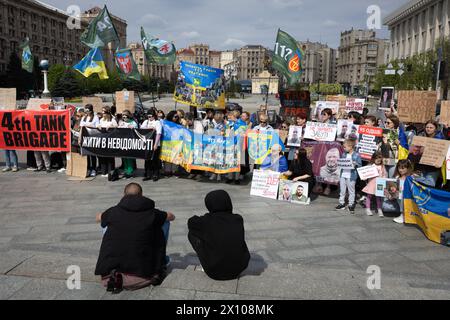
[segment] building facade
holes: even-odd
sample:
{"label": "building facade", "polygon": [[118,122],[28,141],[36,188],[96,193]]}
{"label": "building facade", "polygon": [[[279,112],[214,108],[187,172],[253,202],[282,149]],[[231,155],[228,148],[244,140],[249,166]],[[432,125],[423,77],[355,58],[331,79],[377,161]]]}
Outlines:
{"label": "building facade", "polygon": [[225,69],[225,66],[233,62],[234,62],[234,51],[223,51],[222,53],[221,51],[220,62],[220,67],[221,69]]}
{"label": "building facade", "polygon": [[375,31],[369,30],[352,30],[341,32],[339,52],[339,56],[337,68],[337,82],[351,87],[362,86],[367,86],[371,78],[375,76],[378,66],[385,64],[385,51],[387,47],[388,41],[381,39],[377,39]]}
{"label": "building facade", "polygon": [[255,94],[266,94],[268,89],[269,94],[274,94],[278,93],[279,84],[279,80],[278,76],[274,75],[272,75],[266,70],[262,71],[259,75],[252,78],[252,93]]}
{"label": "building facade", "polygon": [[[57,64],[63,64],[70,66],[80,61],[89,50],[89,48],[80,42],[80,37],[83,31],[87,28],[88,24],[102,10],[96,7],[81,14],[81,29],[70,29],[66,26],[69,15],[64,11],[39,1],[31,0],[0,0],[0,73],[5,72],[11,53],[16,52],[20,57],[21,53],[20,44],[24,41],[27,36],[30,40],[30,48],[34,57],[39,60],[45,59],[49,60],[50,65]],[[120,38],[120,43],[122,47],[126,47],[126,22],[118,17],[112,16],[113,22],[116,28]],[[109,67],[113,66],[113,59],[112,50],[107,49],[104,53],[104,57],[105,61]]]}
{"label": "building facade", "polygon": [[447,37],[450,35],[450,0],[412,0],[393,12],[384,19],[384,25],[388,26],[390,33],[389,61],[406,58],[434,49],[440,38]]}
{"label": "building facade", "polygon": [[185,61],[193,63],[212,67],[216,68],[220,68],[221,52],[215,51],[210,50],[209,45],[205,44],[193,44],[187,48],[181,49],[177,51],[177,58],[175,68],[178,71],[180,67],[180,61]]}
{"label": "building facade", "polygon": [[336,83],[336,71],[337,60],[336,50],[328,47],[327,45],[316,42],[307,41],[298,43],[301,48],[303,48],[305,54],[303,62],[303,66],[302,83],[316,83],[319,81],[325,83]]}
{"label": "building facade", "polygon": [[247,45],[236,51],[235,56],[237,68],[237,80],[250,80],[254,77],[258,75],[265,70],[264,63],[265,60],[268,55],[268,50],[260,45]]}
{"label": "building facade", "polygon": [[140,74],[144,76],[148,75],[153,78],[156,78],[170,81],[173,71],[174,65],[163,65],[148,63],[145,54],[143,47],[140,43],[132,43],[127,47],[130,48]]}

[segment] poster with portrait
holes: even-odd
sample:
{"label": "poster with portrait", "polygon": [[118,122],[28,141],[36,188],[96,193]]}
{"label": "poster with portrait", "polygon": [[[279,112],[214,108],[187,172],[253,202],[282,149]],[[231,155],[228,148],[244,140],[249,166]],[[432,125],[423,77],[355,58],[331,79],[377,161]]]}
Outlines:
{"label": "poster with portrait", "polygon": [[364,126],[360,125],[358,129],[359,135],[359,139],[357,147],[357,151],[360,155],[363,160],[370,160],[373,154],[378,150],[383,134],[383,129],[376,127]]}
{"label": "poster with portrait", "polygon": [[290,126],[289,129],[289,133],[287,141],[287,146],[296,147],[300,147],[301,143],[302,135],[302,127],[298,126]]}
{"label": "poster with portrait", "polygon": [[347,139],[354,139],[352,140],[358,141],[359,137],[359,135],[358,131],[359,125],[355,125],[354,126],[353,121],[345,119],[339,119],[337,123],[337,134],[336,141],[344,142]]}
{"label": "poster with portrait", "polygon": [[384,111],[390,111],[392,105],[393,107],[394,103],[394,87],[382,87],[381,90],[381,97],[379,102],[378,109]]}
{"label": "poster with portrait", "polygon": [[398,134],[397,130],[383,129],[382,137],[378,144],[378,150],[383,156],[383,165],[396,166],[396,160],[398,157],[398,146],[396,142],[398,141]]}
{"label": "poster with portrait", "polygon": [[376,178],[376,191],[375,195],[378,197],[382,197],[387,199],[388,200],[396,200],[400,198],[400,190],[399,181],[396,179],[382,178]]}
{"label": "poster with portrait", "polygon": [[291,192],[291,202],[297,204],[302,204],[306,205],[310,203],[310,199],[308,197],[309,187],[308,183],[304,182],[294,182],[292,183]]}
{"label": "poster with portrait", "polygon": [[326,142],[310,141],[302,140],[302,147],[306,149],[308,159],[312,162],[313,171],[316,181],[320,183],[325,183],[334,185],[338,185],[340,176],[340,170],[338,166],[338,160],[342,155],[344,151],[340,142]]}
{"label": "poster with portrait", "polygon": [[321,121],[322,117],[321,114],[323,110],[328,108],[332,110],[333,115],[335,115],[338,113],[340,105],[339,101],[317,101],[312,116],[311,115],[312,120],[319,121]]}
{"label": "poster with portrait", "polygon": [[291,202],[292,197],[291,194],[293,185],[292,181],[286,180],[281,180],[279,181],[278,200],[287,202]]}

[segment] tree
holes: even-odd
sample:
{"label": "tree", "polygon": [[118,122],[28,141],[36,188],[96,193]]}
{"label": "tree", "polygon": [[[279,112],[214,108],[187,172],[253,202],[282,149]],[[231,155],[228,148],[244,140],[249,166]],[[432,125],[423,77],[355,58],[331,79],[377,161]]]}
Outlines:
{"label": "tree", "polygon": [[320,87],[319,85],[315,83],[316,84],[311,84],[309,87],[309,91],[312,93],[318,93],[319,89],[321,94],[327,95],[331,95],[340,94],[342,90],[342,88],[340,84],[334,83],[336,84],[320,83]]}
{"label": "tree", "polygon": [[33,89],[34,75],[22,69],[21,60],[16,52],[12,52],[10,56],[9,62],[7,66],[6,81],[4,80],[7,87],[16,88],[18,97],[24,97],[29,91]]}
{"label": "tree", "polygon": [[56,84],[64,74],[66,71],[66,67],[62,64],[55,64],[50,67],[48,75],[48,83],[49,89],[52,93],[54,88]]}
{"label": "tree", "polygon": [[52,96],[57,97],[73,98],[80,96],[82,92],[80,82],[77,80],[76,76],[72,70],[68,70],[62,74],[62,75],[55,84],[52,91]]}

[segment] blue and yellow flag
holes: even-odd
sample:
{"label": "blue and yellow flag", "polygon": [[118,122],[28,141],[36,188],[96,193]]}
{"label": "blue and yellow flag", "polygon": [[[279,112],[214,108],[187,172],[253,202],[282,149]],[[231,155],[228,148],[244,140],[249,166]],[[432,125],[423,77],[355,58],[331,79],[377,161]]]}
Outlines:
{"label": "blue and yellow flag", "polygon": [[399,136],[398,138],[400,143],[399,145],[398,160],[404,160],[408,158],[409,153],[409,149],[408,140],[405,132],[403,126],[400,126],[399,129]]}
{"label": "blue and yellow flag", "polygon": [[83,76],[88,77],[93,74],[97,73],[100,79],[104,80],[109,78],[107,72],[105,64],[101,52],[99,48],[92,48],[88,53],[78,64],[73,67],[76,70],[82,74]]}
{"label": "blue and yellow flag", "polygon": [[450,193],[442,190],[431,188],[418,182],[412,177],[408,177],[405,182],[403,193],[405,223],[418,225],[422,230],[428,239],[435,242],[440,243],[442,233],[450,230],[450,219],[449,215],[450,211]]}

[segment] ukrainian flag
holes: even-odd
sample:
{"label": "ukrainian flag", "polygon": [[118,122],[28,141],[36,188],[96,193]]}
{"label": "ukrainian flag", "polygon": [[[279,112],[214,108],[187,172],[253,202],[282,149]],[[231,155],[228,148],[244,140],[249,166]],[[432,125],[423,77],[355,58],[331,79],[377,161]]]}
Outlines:
{"label": "ukrainian flag", "polygon": [[403,126],[400,126],[399,129],[399,145],[398,160],[404,160],[408,158],[409,153],[409,149],[408,140]]}
{"label": "ukrainian flag", "polygon": [[82,74],[83,76],[88,77],[93,74],[97,73],[100,79],[104,80],[109,78],[107,72],[105,64],[101,52],[99,48],[92,48],[88,53],[78,64],[73,67],[76,70]]}

